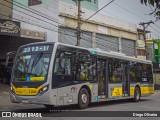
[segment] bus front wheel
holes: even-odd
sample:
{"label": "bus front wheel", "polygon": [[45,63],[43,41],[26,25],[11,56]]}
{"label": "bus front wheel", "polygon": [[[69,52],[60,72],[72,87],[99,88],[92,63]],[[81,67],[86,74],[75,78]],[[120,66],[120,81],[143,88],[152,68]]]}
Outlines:
{"label": "bus front wheel", "polygon": [[80,90],[78,98],[78,105],[80,109],[84,109],[88,107],[89,103],[89,94],[87,89],[84,88],[80,89]]}
{"label": "bus front wheel", "polygon": [[140,89],[137,87],[136,86],[134,93],[134,101],[137,102],[140,100]]}

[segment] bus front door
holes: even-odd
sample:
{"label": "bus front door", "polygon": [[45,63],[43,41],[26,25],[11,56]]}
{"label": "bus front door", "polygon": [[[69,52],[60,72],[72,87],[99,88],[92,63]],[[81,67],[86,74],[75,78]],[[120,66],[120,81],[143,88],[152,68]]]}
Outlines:
{"label": "bus front door", "polygon": [[106,66],[106,60],[102,59],[98,59],[97,63],[98,77],[98,95],[100,99],[106,98],[107,97],[106,92],[106,86],[107,88],[106,83],[106,68],[105,70]]}

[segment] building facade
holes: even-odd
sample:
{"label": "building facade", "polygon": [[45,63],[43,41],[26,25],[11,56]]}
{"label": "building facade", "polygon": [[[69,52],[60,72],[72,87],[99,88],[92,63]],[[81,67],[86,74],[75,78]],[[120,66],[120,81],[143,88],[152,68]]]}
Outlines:
{"label": "building facade", "polygon": [[[85,8],[92,11],[98,11],[98,0],[82,0],[81,3],[81,8]],[[66,3],[68,3],[76,6],[77,4],[77,0],[60,0]]]}
{"label": "building facade", "polygon": [[137,29],[137,58],[143,59],[146,60],[146,58],[149,59],[145,56],[148,56],[148,51],[146,51],[146,47],[144,46],[146,46],[145,35],[146,34],[150,33],[150,31],[145,31],[145,34],[144,31],[141,29]]}
{"label": "building facade", "polygon": [[58,0],[19,0],[13,0],[13,10],[12,19],[16,19],[20,21],[21,23],[22,33],[21,31],[21,36],[31,38],[39,38],[43,40],[44,41],[52,41],[57,42],[58,36],[57,32],[58,26]]}
{"label": "building facade", "polygon": [[[86,21],[86,19],[90,16],[95,13],[95,11],[91,11],[87,9],[83,8],[81,8],[82,13],[81,14],[82,25],[81,26],[82,33],[81,34],[81,43],[80,43],[82,47],[99,48],[105,50],[113,51],[118,52],[124,53],[127,55],[136,57],[136,48],[137,34],[137,30],[136,25],[128,22],[124,21],[108,16],[106,16],[102,14],[97,14],[90,19]],[[62,42],[68,44],[76,45],[76,37],[77,17],[77,11],[75,11],[76,7],[76,6],[69,4],[66,3],[65,5],[60,3],[59,6],[59,22],[64,24],[64,26],[60,26],[59,31],[60,31],[59,36],[59,42]],[[71,36],[67,35],[61,33],[71,34]]]}
{"label": "building facade", "polygon": [[[68,44],[76,45],[76,37],[77,31],[76,33],[77,23],[77,11],[76,0],[22,0],[14,0],[13,9],[13,19],[19,19],[21,23],[22,33],[21,31],[21,36],[27,37],[31,37],[31,33],[34,31],[38,33],[40,31],[45,34],[45,41],[60,42]],[[98,0],[85,0],[81,2],[81,19],[83,24],[81,26],[81,37],[80,46],[84,47],[93,48],[98,48],[111,51],[120,52],[126,54],[126,55],[135,57],[137,52],[136,44],[137,40],[137,29],[135,24],[117,19],[113,17],[103,15],[98,13],[90,19],[86,21],[86,19],[98,10]],[[17,6],[17,4],[18,4],[28,9]]]}
{"label": "building facade", "polygon": [[[77,21],[77,11],[76,0],[59,0],[61,1],[55,0],[14,0],[14,3],[22,5],[28,8],[32,12],[23,9],[13,4],[13,8],[17,9],[23,12],[17,12],[17,10],[13,10],[13,18],[19,18],[20,20],[26,22],[21,22],[22,30],[22,36],[29,36],[31,35],[26,33],[33,30],[37,31],[41,31],[45,33],[45,40],[55,42],[61,42],[74,45],[76,44],[76,37],[77,31],[76,33]],[[111,17],[100,14],[96,15],[87,21],[85,21],[86,19],[98,10],[98,0],[85,0],[81,2],[81,18],[83,23],[81,27],[82,31],[81,36],[81,43],[80,43],[82,47],[97,48],[112,51],[125,53],[127,55],[136,57],[137,29],[135,24],[127,22]],[[30,15],[23,14],[25,13]],[[39,20],[37,18],[38,16]]]}
{"label": "building facade", "polygon": [[[17,51],[19,47],[25,44],[36,42],[49,41],[53,41],[57,42],[58,32],[57,34],[58,26],[58,22],[52,23],[52,21],[56,21],[55,18],[58,21],[58,1],[54,0],[52,0],[53,4],[54,5],[50,5],[50,9],[48,4],[49,0],[42,0],[44,1],[36,0],[11,0],[3,1],[5,0],[0,0],[0,37],[1,41],[0,48],[0,64],[5,64],[6,56],[8,52]],[[15,27],[17,32],[18,33],[14,33]],[[51,10],[49,10],[53,7],[55,9]],[[52,24],[47,24],[46,24],[47,22]],[[48,16],[53,16],[52,18]],[[53,25],[53,23],[54,24],[54,28]],[[57,10],[57,15],[56,13]]]}
{"label": "building facade", "polygon": [[147,40],[147,45],[148,57],[147,55],[148,59],[148,60],[152,61],[153,65],[154,79],[155,85],[158,86],[160,85],[160,40],[157,39],[153,40],[155,39],[151,40]]}
{"label": "building facade", "polygon": [[[9,3],[10,2],[12,3],[14,1],[12,0],[8,0],[9,2],[5,2],[4,0],[0,0],[0,18],[3,19],[9,19],[12,15],[12,4]],[[9,10],[8,6],[9,7],[11,8]],[[6,7],[7,5],[8,7]]]}

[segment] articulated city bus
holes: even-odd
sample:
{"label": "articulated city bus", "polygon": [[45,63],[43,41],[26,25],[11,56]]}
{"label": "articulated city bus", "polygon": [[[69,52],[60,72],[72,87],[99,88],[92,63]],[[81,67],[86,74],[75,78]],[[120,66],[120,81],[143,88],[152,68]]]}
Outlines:
{"label": "articulated city bus", "polygon": [[59,43],[41,42],[43,43],[34,43],[19,47],[15,60],[12,74],[11,91],[10,97],[12,102],[16,103],[37,104],[42,104],[47,107],[69,105],[73,104],[77,104],[82,109],[87,108],[90,103],[97,102],[125,99],[133,98],[134,101],[139,101],[141,97],[150,95],[154,93],[152,65],[150,61],[129,57],[123,54],[108,51],[104,51],[100,49],[90,49]]}

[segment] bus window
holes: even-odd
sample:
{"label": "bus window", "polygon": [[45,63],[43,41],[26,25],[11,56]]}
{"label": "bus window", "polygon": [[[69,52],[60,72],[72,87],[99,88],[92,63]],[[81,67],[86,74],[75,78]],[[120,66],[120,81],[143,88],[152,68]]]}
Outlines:
{"label": "bus window", "polygon": [[121,83],[121,64],[119,60],[115,59],[109,59],[109,83]]}
{"label": "bus window", "polygon": [[135,67],[136,63],[132,62],[130,64],[130,82],[132,83],[136,82],[136,68]]}
{"label": "bus window", "polygon": [[152,68],[151,64],[147,64],[147,78],[148,82],[154,83],[153,82],[153,77]]}
{"label": "bus window", "polygon": [[84,54],[80,53],[78,59],[78,64],[77,64],[78,66],[76,79],[79,80],[83,80],[81,81],[86,80],[95,80],[92,78],[95,78],[96,74],[96,62],[93,56],[86,54]]}
{"label": "bus window", "polygon": [[133,83],[140,82],[141,80],[141,70],[142,72],[141,68],[141,64],[140,64],[136,62],[130,62],[130,82]]}
{"label": "bus window", "polygon": [[54,74],[59,75],[71,75],[71,56],[72,54],[68,52],[60,51],[58,51],[56,55],[55,63]]}
{"label": "bus window", "polygon": [[153,78],[152,75],[153,77],[152,72],[152,66],[149,64],[142,64],[142,82],[153,82]]}
{"label": "bus window", "polygon": [[147,82],[147,64],[142,64],[141,66],[142,68],[142,72],[141,70],[142,74],[142,80],[141,78],[142,82]]}
{"label": "bus window", "polygon": [[56,54],[54,66],[53,69],[54,67],[53,73],[53,77],[52,88],[66,86],[66,85],[70,85],[70,83],[74,81],[72,73],[72,58],[73,54],[72,53],[67,51],[61,50],[58,49]]}

